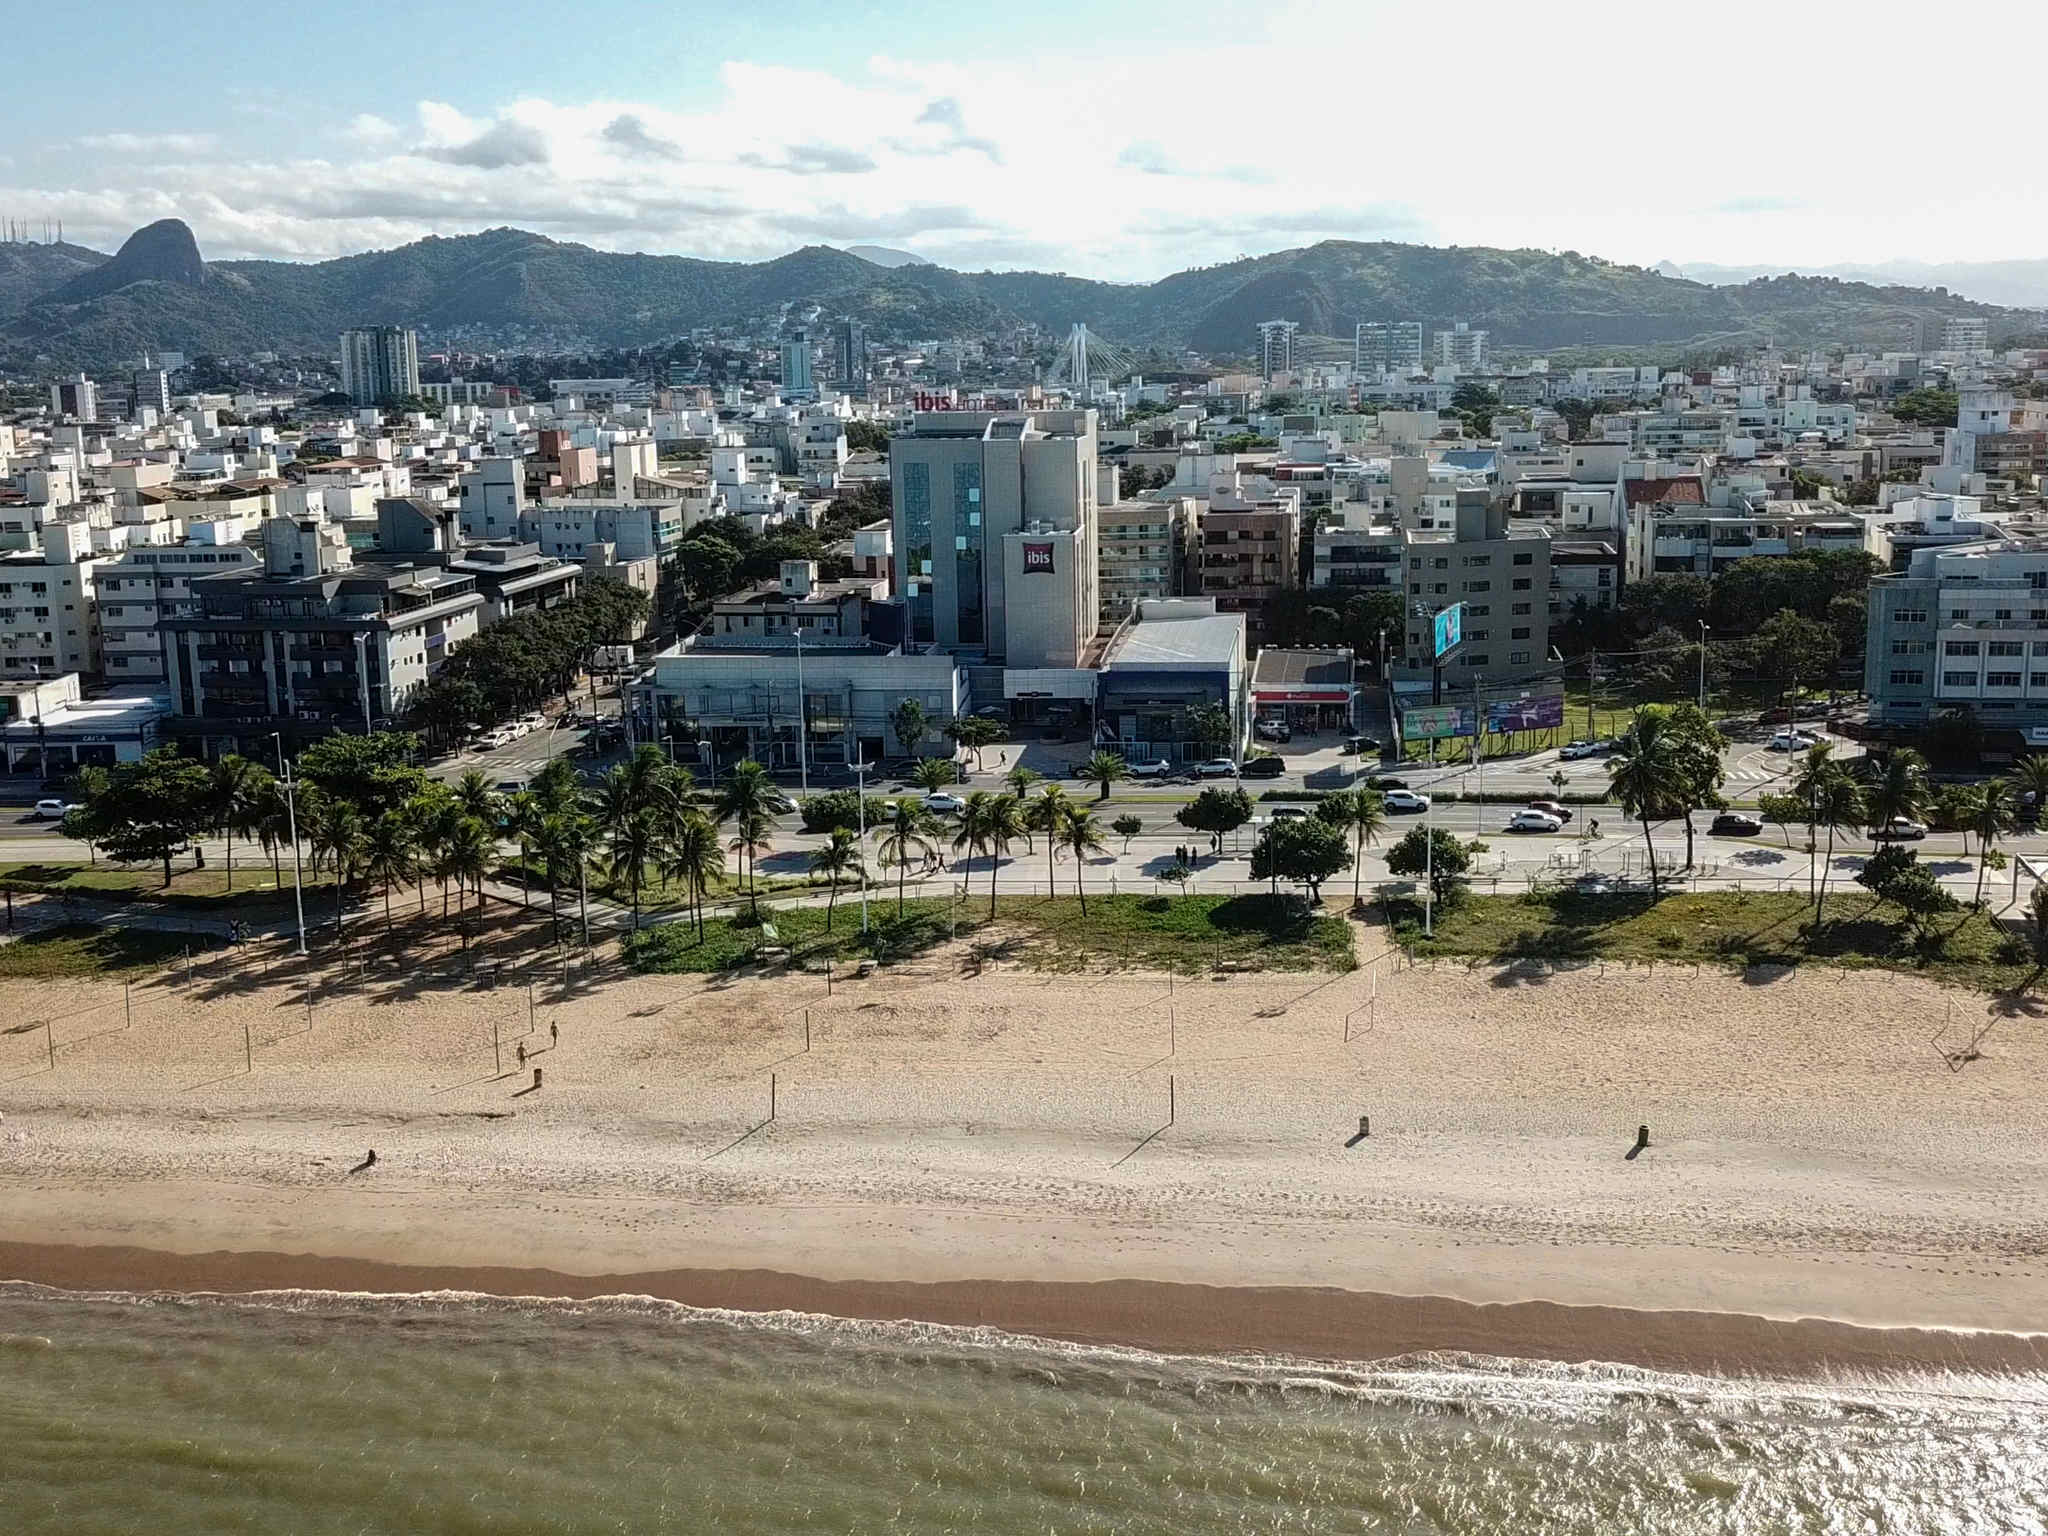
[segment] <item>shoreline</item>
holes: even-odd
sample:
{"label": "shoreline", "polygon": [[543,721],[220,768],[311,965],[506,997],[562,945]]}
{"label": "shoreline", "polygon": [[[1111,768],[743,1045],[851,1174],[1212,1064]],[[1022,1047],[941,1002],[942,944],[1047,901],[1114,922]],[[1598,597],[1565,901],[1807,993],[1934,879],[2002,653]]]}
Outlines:
{"label": "shoreline", "polygon": [[0,1277],[66,1291],[239,1295],[292,1289],[392,1296],[440,1291],[549,1299],[649,1296],[700,1308],[753,1313],[795,1312],[853,1320],[975,1327],[1096,1347],[1135,1347],[1163,1354],[1219,1356],[1262,1354],[1352,1365],[1424,1353],[1462,1353],[1573,1364],[1601,1363],[1717,1376],[1806,1377],[1839,1371],[1953,1370],[1995,1375],[2048,1373],[2048,1334],[1870,1326],[1811,1317],[1787,1321],[1749,1313],[1639,1309],[1532,1301],[1480,1303],[1448,1297],[1289,1286],[1224,1286],[1153,1280],[1052,1281],[993,1279],[923,1282],[825,1279],[773,1270],[680,1268],[632,1273],[581,1275],[543,1268],[407,1264],[319,1254],[221,1250],[189,1255],[144,1248],[0,1241]]}

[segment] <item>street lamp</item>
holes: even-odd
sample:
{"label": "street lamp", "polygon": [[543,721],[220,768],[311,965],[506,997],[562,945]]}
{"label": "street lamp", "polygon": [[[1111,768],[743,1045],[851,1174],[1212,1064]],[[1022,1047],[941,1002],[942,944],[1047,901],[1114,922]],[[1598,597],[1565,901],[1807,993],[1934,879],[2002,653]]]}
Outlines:
{"label": "street lamp", "polygon": [[709,782],[715,786],[716,778],[715,751],[713,743],[709,738],[699,739],[696,743],[700,758],[709,768]]}
{"label": "street lamp", "polygon": [[865,774],[871,765],[863,759],[854,765],[857,777],[857,802],[860,848],[861,931],[864,936],[869,930],[868,896],[868,884],[866,867]]}
{"label": "street lamp", "polygon": [[289,829],[294,855],[294,891],[298,938],[297,954],[301,957],[307,956],[306,936],[303,903],[300,847],[296,831],[295,786],[288,761],[283,752],[281,732],[272,732],[273,738],[276,742],[280,772],[287,796]]}
{"label": "street lamp", "polygon": [[1707,636],[1711,628],[1701,619],[1698,624],[1701,633],[1699,659],[1698,704],[1703,714],[1705,710],[1705,668],[1707,652]]}

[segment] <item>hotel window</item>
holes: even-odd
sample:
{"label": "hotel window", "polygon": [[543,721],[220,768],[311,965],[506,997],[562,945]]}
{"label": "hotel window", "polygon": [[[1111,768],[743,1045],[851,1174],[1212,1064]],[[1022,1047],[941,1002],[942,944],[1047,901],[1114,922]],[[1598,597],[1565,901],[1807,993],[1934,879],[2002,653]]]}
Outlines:
{"label": "hotel window", "polygon": [[[1893,670],[1890,674],[1890,681],[1892,685],[1915,686],[1924,684],[1924,673],[1920,671],[1908,670]],[[2048,677],[2043,679],[2048,682]]]}
{"label": "hotel window", "polygon": [[1975,656],[1979,654],[1980,643],[1976,641],[1951,640],[1944,643],[1944,654],[1951,656]]}
{"label": "hotel window", "polygon": [[2014,671],[1999,671],[1997,672],[1988,672],[1985,677],[1985,685],[1991,687],[2020,687],[2022,673]]}
{"label": "hotel window", "polygon": [[1974,672],[1954,671],[1944,671],[1942,677],[1943,687],[1965,687],[1974,686],[1977,681],[1977,676]]}

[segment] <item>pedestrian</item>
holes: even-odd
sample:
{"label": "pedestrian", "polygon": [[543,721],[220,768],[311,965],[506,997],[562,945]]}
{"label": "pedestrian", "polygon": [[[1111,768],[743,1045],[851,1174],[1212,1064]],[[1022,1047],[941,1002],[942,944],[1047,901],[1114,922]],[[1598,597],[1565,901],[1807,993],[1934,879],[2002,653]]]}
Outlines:
{"label": "pedestrian", "polygon": [[1589,822],[1589,831],[1591,838],[1597,840],[1599,836],[1599,830],[1600,824],[1598,818],[1592,818]]}
{"label": "pedestrian", "polygon": [[516,1055],[518,1066],[523,1070],[526,1063],[526,1050],[522,1042],[516,1044]]}
{"label": "pedestrian", "polygon": [[558,1044],[559,1036],[558,1024],[551,1021],[550,1028],[551,1046]]}

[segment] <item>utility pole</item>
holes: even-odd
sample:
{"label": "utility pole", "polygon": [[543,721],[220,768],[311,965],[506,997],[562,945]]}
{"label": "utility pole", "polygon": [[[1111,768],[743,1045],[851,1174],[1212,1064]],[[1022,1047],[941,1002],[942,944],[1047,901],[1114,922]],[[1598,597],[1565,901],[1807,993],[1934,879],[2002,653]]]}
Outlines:
{"label": "utility pole", "polygon": [[1704,620],[1699,620],[1700,638],[1698,696],[1698,706],[1704,714],[1706,700],[1705,691],[1707,648],[1707,638],[1710,628]]}
{"label": "utility pole", "polygon": [[864,936],[869,930],[868,885],[866,868],[865,773],[869,765],[864,758],[856,764],[858,819],[859,823],[860,859],[861,930]]}
{"label": "utility pole", "polygon": [[1588,697],[1587,716],[1587,740],[1595,739],[1595,697],[1597,680],[1598,653],[1597,648],[1589,653]]}
{"label": "utility pole", "polygon": [[307,956],[307,950],[303,900],[301,851],[296,831],[295,787],[290,764],[283,754],[281,733],[274,732],[272,736],[277,740],[280,769],[287,797],[289,834],[292,842],[294,861],[294,892],[298,939],[297,953],[301,958]]}
{"label": "utility pole", "polygon": [[800,772],[803,793],[808,795],[808,713],[803,680],[803,629],[797,626],[793,631],[796,648],[796,661]]}

